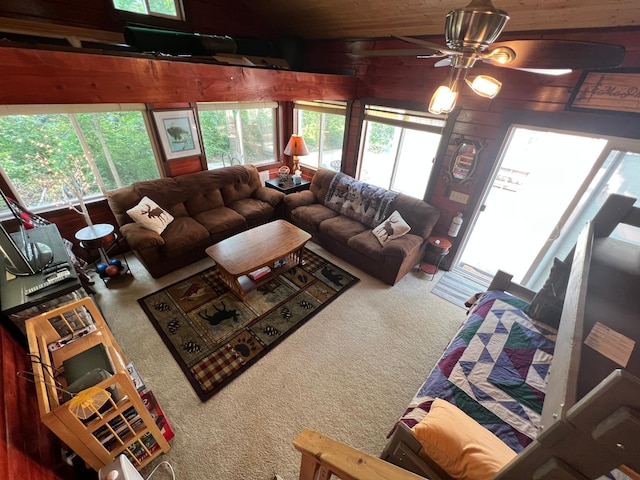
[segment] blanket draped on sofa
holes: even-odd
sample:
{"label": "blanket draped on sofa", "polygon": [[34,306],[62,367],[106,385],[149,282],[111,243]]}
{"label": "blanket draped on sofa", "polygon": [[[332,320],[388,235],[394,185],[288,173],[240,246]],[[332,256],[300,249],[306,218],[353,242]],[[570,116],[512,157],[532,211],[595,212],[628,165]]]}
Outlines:
{"label": "blanket draped on sofa", "polygon": [[399,194],[355,179],[342,173],[337,173],[333,179],[326,194],[325,205],[339,213],[374,228],[389,216],[391,204]]}

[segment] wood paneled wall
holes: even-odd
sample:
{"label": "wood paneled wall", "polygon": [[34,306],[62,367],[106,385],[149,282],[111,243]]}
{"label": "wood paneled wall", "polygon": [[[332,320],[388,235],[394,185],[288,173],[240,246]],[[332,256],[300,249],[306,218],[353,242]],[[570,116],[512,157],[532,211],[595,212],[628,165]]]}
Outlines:
{"label": "wood paneled wall", "polygon": [[[450,136],[444,139],[447,145],[436,162],[437,169],[433,173],[438,179],[425,199],[441,210],[441,217],[435,228],[437,234],[446,234],[450,221],[458,211],[464,212],[465,220],[461,234],[452,240],[454,245],[442,266],[448,268],[456,256],[458,248],[466,233],[470,218],[478,210],[480,200],[496,160],[503,130],[502,120],[505,109],[518,109],[524,111],[563,112],[581,75],[580,70],[561,76],[547,76],[488,66],[479,62],[468,75],[489,74],[503,81],[502,92],[492,100],[479,97],[465,87],[457,103],[457,115],[451,115]],[[360,50],[401,48],[403,44],[395,40],[361,41],[317,41],[308,45],[305,69],[319,72],[352,73],[358,80],[358,91],[347,139],[345,171],[352,174],[356,172],[360,130],[359,106],[364,98],[382,99],[386,102],[395,101],[400,105],[425,111],[432,94],[439,85],[447,82],[451,68],[434,68],[435,59],[423,59],[408,57],[371,57],[351,55]],[[627,51],[623,67],[640,69],[640,28],[627,28],[540,35],[502,35],[501,40],[521,38],[545,38],[592,41],[625,45]],[[455,142],[463,136],[468,139],[486,141],[486,147],[480,152],[478,165],[471,185],[464,186],[448,183],[445,174],[455,148]],[[632,136],[633,128],[637,131],[636,138],[640,137],[640,122],[638,117],[585,114],[575,113],[575,117],[585,117],[585,123],[601,123],[605,125],[613,121],[625,126],[626,134]],[[470,202],[465,205],[450,200],[446,194],[451,188],[470,196]],[[434,37],[428,40],[441,44],[443,39]],[[626,129],[628,123],[636,126]]]}
{"label": "wood paneled wall", "polygon": [[5,479],[36,480],[71,480],[77,477],[73,469],[60,461],[60,444],[57,439],[39,419],[38,407],[34,385],[23,378],[17,376],[17,372],[31,371],[31,366],[24,347],[4,328],[0,328],[0,381],[2,385],[0,393],[0,478]]}

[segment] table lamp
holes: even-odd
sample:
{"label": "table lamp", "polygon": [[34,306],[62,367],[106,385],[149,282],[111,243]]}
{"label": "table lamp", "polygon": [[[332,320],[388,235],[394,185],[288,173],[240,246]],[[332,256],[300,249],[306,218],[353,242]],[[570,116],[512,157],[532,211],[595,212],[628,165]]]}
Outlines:
{"label": "table lamp", "polygon": [[297,172],[299,169],[299,161],[298,156],[304,155],[308,155],[308,150],[304,140],[301,135],[292,134],[284,150],[285,155],[293,156],[293,173]]}

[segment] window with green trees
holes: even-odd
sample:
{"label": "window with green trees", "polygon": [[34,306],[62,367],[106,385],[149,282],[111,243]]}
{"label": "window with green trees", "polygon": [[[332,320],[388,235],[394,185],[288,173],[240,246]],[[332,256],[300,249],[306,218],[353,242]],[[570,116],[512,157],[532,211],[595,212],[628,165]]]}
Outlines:
{"label": "window with green trees", "polygon": [[182,11],[182,5],[181,0],[113,0],[113,4],[116,9],[136,13],[149,15],[183,19]]}
{"label": "window with green trees", "polygon": [[424,197],[445,122],[426,113],[371,105],[366,105],[363,126],[363,144],[360,150],[359,179],[377,186],[407,194],[420,199]]}
{"label": "window with green trees", "polygon": [[263,102],[259,103],[198,103],[198,114],[203,143],[207,158],[208,169],[213,169],[231,165],[268,163],[276,161],[276,154],[274,144],[276,137],[276,115],[278,104],[274,102]]}
{"label": "window with green trees", "polygon": [[294,105],[294,121],[295,129],[304,139],[309,151],[308,155],[299,157],[300,163],[314,168],[322,167],[339,171],[341,166],[346,114],[346,102],[315,102],[297,101]]}
{"label": "window with green trees", "polygon": [[[6,107],[0,118],[0,163],[2,173],[23,205],[31,209],[39,210],[76,201],[78,193],[86,198],[99,197],[107,191],[131,184],[136,181],[159,178],[160,174],[142,112],[144,106],[134,107],[140,110],[126,110],[124,106],[100,106],[104,109],[112,108],[116,111],[90,111],[94,106],[72,106]],[[40,107],[43,113],[34,113]]]}

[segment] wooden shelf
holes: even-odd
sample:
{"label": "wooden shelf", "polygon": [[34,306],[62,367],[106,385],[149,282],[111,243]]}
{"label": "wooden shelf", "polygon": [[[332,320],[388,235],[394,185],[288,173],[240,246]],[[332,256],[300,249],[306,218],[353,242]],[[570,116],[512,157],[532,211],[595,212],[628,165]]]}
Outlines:
{"label": "wooden shelf", "polygon": [[[141,469],[161,453],[170,451],[170,446],[147,410],[127,371],[125,357],[92,299],[85,298],[29,319],[26,323],[27,336],[36,386],[39,411],[41,421],[92,468],[96,471],[108,464],[120,453],[125,453],[136,468]],[[56,372],[63,372],[63,362],[68,359],[98,344],[103,344],[113,364],[114,374],[94,386],[113,392],[117,400],[111,399],[106,405],[107,410],[98,413],[96,418],[83,422],[70,411],[69,402],[62,403],[59,389],[54,386],[54,379],[49,366]],[[61,339],[60,335],[51,324],[51,320],[64,314],[87,318],[87,315],[79,315],[80,312],[88,312],[88,318],[92,319],[96,327],[96,331],[79,338],[52,352],[48,351],[48,345]],[[63,377],[57,378],[62,388],[66,387]]]}

